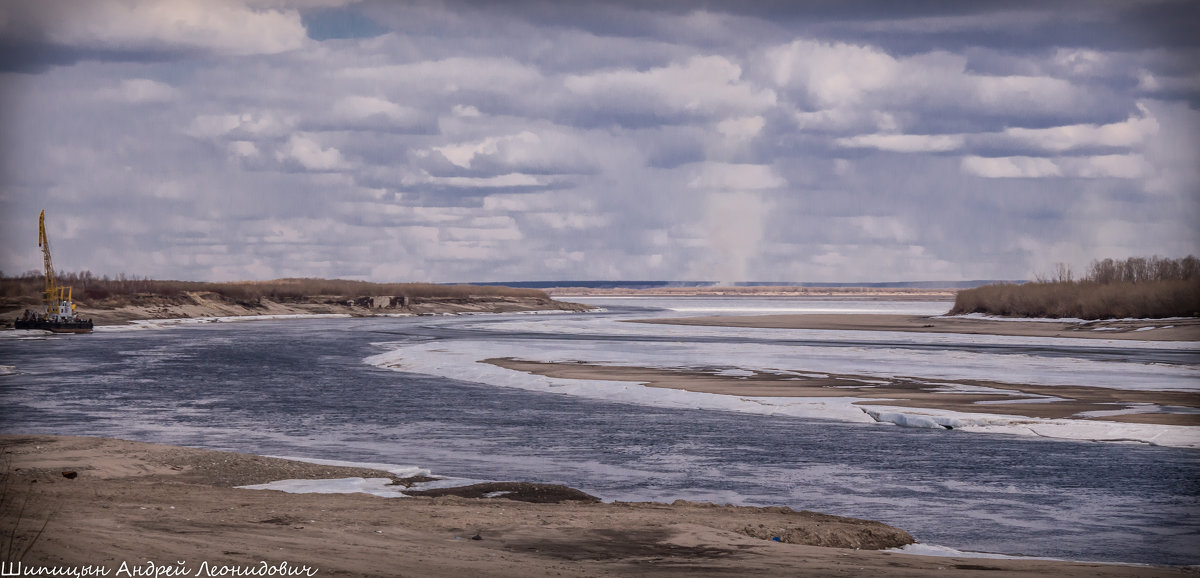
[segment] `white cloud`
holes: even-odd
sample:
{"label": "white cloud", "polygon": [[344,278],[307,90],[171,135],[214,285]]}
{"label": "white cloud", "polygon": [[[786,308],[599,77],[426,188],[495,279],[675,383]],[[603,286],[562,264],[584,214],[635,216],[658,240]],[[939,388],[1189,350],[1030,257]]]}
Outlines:
{"label": "white cloud", "polygon": [[457,104],[452,107],[452,115],[463,118],[477,118],[481,116],[480,112],[475,106]]}
{"label": "white cloud", "polygon": [[276,154],[277,161],[294,161],[306,170],[315,171],[331,171],[346,168],[346,164],[338,148],[328,147],[323,147],[310,135],[299,133],[292,135],[286,144]]}
{"label": "white cloud", "polygon": [[1139,103],[1140,116],[1133,116],[1122,122],[1102,125],[1084,124],[1061,126],[1041,129],[1007,128],[1001,133],[1005,139],[1015,144],[1025,147],[1057,152],[1086,147],[1102,146],[1107,147],[1132,147],[1139,146],[1158,132],[1159,126],[1157,121],[1148,111],[1144,105]]}
{"label": "white cloud", "polygon": [[846,219],[850,226],[856,229],[866,238],[901,243],[910,243],[917,240],[918,236],[911,226],[898,217],[886,217],[865,215],[857,217],[851,217]]}
{"label": "white cloud", "polygon": [[510,173],[491,177],[438,177],[426,176],[422,178],[409,180],[407,184],[429,184],[461,188],[494,188],[543,186],[549,183],[546,179],[533,175],[518,173]]}
{"label": "white cloud", "polygon": [[961,160],[961,168],[965,173],[987,178],[1043,178],[1050,177],[1134,179],[1146,176],[1152,170],[1140,154],[1127,154],[1125,155],[1103,155],[1095,156],[1044,158],[1023,156],[993,157],[966,156]]}
{"label": "white cloud", "polygon": [[[1074,112],[1089,93],[1065,80],[1045,75],[992,75],[970,71],[966,57],[945,52],[928,52],[897,58],[876,46],[799,39],[785,45],[771,47],[764,52],[764,65],[776,85],[797,95],[799,111],[794,118],[801,127],[828,130],[861,129],[872,120],[879,122],[878,114],[894,111],[934,115],[978,113],[1028,115]],[[890,117],[893,126],[879,130],[894,130],[896,117]]]}
{"label": "white cloud", "polygon": [[1124,155],[1106,155],[1071,158],[1064,158],[1057,161],[1066,175],[1084,178],[1104,178],[1137,179],[1147,175],[1152,170],[1141,154],[1126,154]]}
{"label": "white cloud", "polygon": [[888,133],[897,131],[900,127],[895,114],[881,110],[871,110],[861,107],[840,107],[813,111],[797,111],[791,116],[800,130],[823,132],[852,132],[879,131]]}
{"label": "white cloud", "polygon": [[43,30],[50,41],[64,45],[91,48],[125,50],[155,50],[200,49],[228,55],[270,54],[298,49],[306,43],[307,36],[298,12],[293,9],[260,9],[235,0],[99,0],[84,2],[69,0],[40,0],[29,9],[13,13],[21,20],[8,20],[5,29],[30,28]]}
{"label": "white cloud", "polygon": [[[511,194],[504,193],[487,195],[483,201],[483,209],[488,212],[505,211],[523,212],[528,211],[551,211],[557,209],[562,199],[562,195],[544,192],[542,193],[533,193]],[[571,204],[581,209],[590,209],[577,199],[572,199]]]}
{"label": "white cloud", "polygon": [[102,89],[99,94],[101,98],[137,104],[174,101],[181,94],[175,88],[165,83],[143,78],[124,79],[118,87]]}
{"label": "white cloud", "polygon": [[852,107],[860,102],[866,94],[882,90],[893,85],[901,71],[897,60],[884,52],[873,47],[836,42],[831,43],[802,39],[768,50],[766,56],[776,85],[797,87],[807,92],[821,109]]}
{"label": "white cloud", "polygon": [[507,162],[513,162],[516,157],[530,157],[529,149],[538,147],[541,143],[541,139],[534,133],[526,131],[517,134],[498,137],[489,137],[479,141],[454,145],[448,145],[433,148],[454,165],[464,168],[471,168],[471,163],[477,156],[496,155],[503,152]]}
{"label": "white cloud", "polygon": [[365,81],[378,88],[401,87],[406,91],[427,92],[438,94],[458,93],[464,91],[478,91],[507,94],[517,96],[528,96],[527,89],[542,84],[543,77],[536,67],[508,58],[481,57],[456,57],[410,63],[352,67],[339,71],[339,75],[355,81]]}
{"label": "white cloud", "polygon": [[224,135],[235,129],[241,125],[241,117],[237,115],[230,114],[226,115],[202,115],[194,118],[185,131],[188,135],[199,138],[211,138]]}
{"label": "white cloud", "polygon": [[360,128],[412,128],[420,125],[424,114],[418,109],[400,105],[383,98],[354,95],[340,98],[332,105],[332,112],[337,126],[343,128],[351,127]]}
{"label": "white cloud", "polygon": [[249,113],[235,114],[211,114],[195,116],[184,131],[187,135],[198,138],[214,138],[234,134],[243,136],[264,137],[277,137],[287,133],[293,121],[278,118],[274,111],[256,114]]}
{"label": "white cloud", "polygon": [[260,152],[258,148],[253,142],[247,141],[234,141],[229,144],[229,149],[231,153],[239,157],[255,157],[259,156]]}
{"label": "white cloud", "polygon": [[741,67],[723,56],[696,56],[686,60],[646,71],[618,70],[567,76],[563,82],[568,91],[576,95],[593,99],[609,107],[629,109],[671,117],[680,115],[702,117],[740,115],[761,111],[776,104],[776,96],[773,91],[756,87],[743,80]]}
{"label": "white cloud", "polygon": [[983,111],[1011,113],[1030,112],[1067,111],[1073,106],[1077,106],[1085,94],[1082,89],[1065,80],[1044,76],[1011,75],[1007,76],[987,76],[964,73],[958,79],[957,86],[951,86],[948,93],[954,97],[966,96]]}
{"label": "white cloud", "polygon": [[416,152],[419,158],[426,158],[435,153],[459,168],[495,173],[502,170],[542,174],[571,174],[592,172],[597,164],[603,162],[606,149],[599,139],[590,139],[576,131],[564,127],[546,124],[529,130],[486,137],[482,139],[447,144]]}
{"label": "white cloud", "polygon": [[458,242],[467,241],[479,243],[487,243],[489,247],[493,243],[501,241],[516,241],[523,238],[522,232],[512,219],[505,217],[504,223],[493,226],[447,227],[441,230],[440,239],[445,241]]}
{"label": "white cloud", "polygon": [[739,143],[747,141],[759,135],[765,125],[765,119],[760,115],[753,116],[729,118],[719,122],[716,127],[718,132],[727,139]]}
{"label": "white cloud", "polygon": [[[961,149],[972,143],[996,145],[1051,152],[1061,152],[1090,147],[1134,148],[1142,145],[1159,131],[1159,124],[1143,105],[1139,104],[1140,114],[1121,122],[1102,125],[1090,124],[1078,124],[1036,129],[1009,127],[997,133],[924,135],[878,133],[836,138],[833,142],[838,146],[849,148],[871,148],[895,152],[947,152]],[[1039,172],[1037,167],[1012,169],[1018,174],[1028,171]],[[1118,170],[1116,174],[1129,174],[1129,171]]]}
{"label": "white cloud", "polygon": [[1050,159],[1022,156],[989,158],[976,156],[967,156],[962,159],[961,164],[962,170],[968,174],[988,178],[1037,178],[1062,176],[1062,172],[1056,163]]}
{"label": "white cloud", "polygon": [[1108,64],[1108,56],[1096,50],[1073,48],[1060,48],[1055,51],[1052,61],[1055,65],[1064,69],[1071,75],[1080,76],[1091,76],[1104,71]]}
{"label": "white cloud", "polygon": [[767,189],[780,187],[785,185],[786,181],[776,174],[770,166],[764,165],[708,162],[702,164],[698,167],[697,174],[687,185],[692,188],[733,191]]}
{"label": "white cloud", "polygon": [[918,244],[882,244],[878,243],[866,244],[849,243],[837,245],[827,244],[789,249],[788,254],[813,255],[807,259],[789,263],[786,269],[792,276],[805,275],[808,279],[831,281],[877,279],[879,267],[886,267],[894,272],[890,279],[902,281],[949,280],[963,279],[963,264],[951,262],[938,256],[935,251]]}
{"label": "white cloud", "polygon": [[896,152],[943,152],[961,149],[966,141],[963,135],[927,135],[905,134],[871,134],[840,138],[834,141],[837,146],[852,148],[873,148],[881,150]]}
{"label": "white cloud", "polygon": [[539,213],[526,213],[526,217],[545,226],[558,230],[576,230],[593,229],[609,225],[611,221],[610,216],[568,212],[541,212]]}

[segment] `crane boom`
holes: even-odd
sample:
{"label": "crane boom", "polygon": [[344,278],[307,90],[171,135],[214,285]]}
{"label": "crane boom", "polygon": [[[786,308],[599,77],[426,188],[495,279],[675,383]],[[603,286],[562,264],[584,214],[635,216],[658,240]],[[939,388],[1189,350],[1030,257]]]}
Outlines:
{"label": "crane boom", "polygon": [[45,314],[50,320],[69,322],[74,320],[75,305],[72,300],[72,288],[58,285],[53,267],[49,242],[45,226],[45,211],[42,209],[39,219],[39,245],[43,250],[45,279],[43,301],[46,309]]}
{"label": "crane boom", "polygon": [[42,248],[44,259],[44,301],[48,305],[58,301],[58,290],[53,266],[48,238],[46,234],[45,223],[45,211],[42,209],[39,219],[39,232],[38,245]]}

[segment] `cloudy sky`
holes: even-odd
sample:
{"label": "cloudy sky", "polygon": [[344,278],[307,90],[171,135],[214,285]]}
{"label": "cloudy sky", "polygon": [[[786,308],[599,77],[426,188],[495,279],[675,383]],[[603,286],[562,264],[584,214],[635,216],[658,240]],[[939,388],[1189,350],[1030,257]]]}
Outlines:
{"label": "cloudy sky", "polygon": [[736,281],[878,281],[1028,278],[1061,261],[1082,269],[1093,258],[1155,254],[1176,257],[1200,251],[1200,3],[1178,0],[1047,2],[652,2],[249,0],[43,0],[0,2],[0,270],[12,274],[40,268],[36,220],[43,207],[58,269],[194,280],[336,277],[385,281],[472,281],[642,279]]}

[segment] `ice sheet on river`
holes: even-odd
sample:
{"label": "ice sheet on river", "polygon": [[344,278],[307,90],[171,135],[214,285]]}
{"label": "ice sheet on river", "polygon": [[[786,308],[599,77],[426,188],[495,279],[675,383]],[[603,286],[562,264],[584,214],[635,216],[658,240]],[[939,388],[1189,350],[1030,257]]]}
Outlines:
{"label": "ice sheet on river", "polygon": [[[1200,447],[1200,427],[1029,417],[875,405],[853,405],[864,398],[838,397],[796,398],[723,395],[650,387],[634,382],[552,378],[505,369],[478,361],[499,356],[542,362],[581,362],[599,365],[677,369],[715,368],[729,372],[823,372],[881,377],[916,376],[923,380],[981,380],[1016,384],[1083,385],[1121,389],[1197,392],[1200,388],[1200,375],[1195,366],[1092,359],[1084,356],[957,350],[955,344],[1018,344],[1038,347],[1043,339],[988,336],[841,331],[773,331],[619,323],[616,319],[576,317],[542,321],[515,320],[488,324],[478,339],[458,335],[455,339],[388,345],[396,349],[367,359],[368,364],[480,383],[639,404],[754,413],[963,431],[1013,434],[1063,439],[1145,443],[1176,447]],[[1150,347],[1140,342],[1124,342],[1110,346],[1125,351]],[[1069,346],[1078,340],[1059,339],[1042,345]],[[1170,343],[1161,349],[1187,349],[1196,345]],[[1095,349],[1106,345],[1090,342],[1079,345]],[[907,343],[948,347],[905,347]],[[798,336],[804,343],[785,343]],[[829,346],[814,342],[814,338],[828,341]],[[648,336],[658,339],[651,342],[638,339]],[[455,328],[473,329],[470,323]]]}

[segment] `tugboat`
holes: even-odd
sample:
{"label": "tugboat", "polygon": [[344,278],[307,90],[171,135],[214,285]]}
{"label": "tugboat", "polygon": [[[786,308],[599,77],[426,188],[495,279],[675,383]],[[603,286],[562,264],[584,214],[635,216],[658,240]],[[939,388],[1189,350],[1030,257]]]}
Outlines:
{"label": "tugboat", "polygon": [[43,295],[43,305],[40,311],[26,310],[21,318],[16,319],[14,329],[46,330],[56,333],[90,333],[93,329],[93,322],[89,319],[82,319],[76,316],[75,305],[72,301],[72,288],[57,284],[52,264],[49,244],[44,223],[45,211],[43,210],[39,218],[39,247],[43,249],[45,276],[45,285]]}

